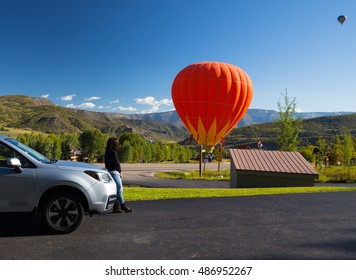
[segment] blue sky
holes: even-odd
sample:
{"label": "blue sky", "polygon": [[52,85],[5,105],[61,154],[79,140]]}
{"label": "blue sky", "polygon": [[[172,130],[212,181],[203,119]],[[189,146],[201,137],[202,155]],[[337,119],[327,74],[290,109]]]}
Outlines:
{"label": "blue sky", "polygon": [[[289,96],[296,98],[298,110],[305,112],[324,111],[356,111],[356,1],[350,0],[195,0],[0,0],[0,95],[21,94],[36,97],[44,97],[61,106],[104,112],[129,113],[144,113],[165,111],[174,109],[171,97],[171,86],[175,76],[186,66],[199,61],[218,61],[230,63],[240,67],[250,76],[254,86],[254,96],[250,108],[278,110],[277,104],[286,89]],[[341,26],[336,19],[341,14],[347,15],[348,20]]]}

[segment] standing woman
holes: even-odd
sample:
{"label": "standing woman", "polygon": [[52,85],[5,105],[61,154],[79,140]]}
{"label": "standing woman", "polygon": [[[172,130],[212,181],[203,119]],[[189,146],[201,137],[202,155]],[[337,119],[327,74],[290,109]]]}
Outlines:
{"label": "standing woman", "polygon": [[123,195],[123,186],[121,176],[122,178],[122,171],[120,163],[118,154],[119,146],[119,141],[117,137],[112,137],[108,139],[104,158],[105,162],[105,167],[110,173],[116,183],[117,189],[117,201],[114,206],[113,211],[115,213],[132,212],[132,209],[126,206],[125,201]]}

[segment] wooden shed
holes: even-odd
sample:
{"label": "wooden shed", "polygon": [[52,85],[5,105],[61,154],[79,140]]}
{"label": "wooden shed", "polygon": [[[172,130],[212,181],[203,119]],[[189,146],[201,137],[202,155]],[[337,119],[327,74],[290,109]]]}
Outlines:
{"label": "wooden shed", "polygon": [[289,152],[262,150],[238,149],[230,149],[231,160],[230,175],[230,187],[234,188],[239,187],[270,187],[293,186],[314,186],[314,180],[318,178],[318,173],[304,157],[299,152]]}

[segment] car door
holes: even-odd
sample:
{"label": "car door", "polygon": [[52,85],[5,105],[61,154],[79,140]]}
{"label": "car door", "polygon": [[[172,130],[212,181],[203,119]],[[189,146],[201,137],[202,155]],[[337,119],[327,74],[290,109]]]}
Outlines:
{"label": "car door", "polygon": [[[33,200],[35,184],[34,167],[26,158],[21,155],[15,150],[0,142],[0,212],[21,212],[32,211],[33,207]],[[7,166],[7,158],[15,157],[19,158],[23,167],[21,173],[15,172],[15,169]]]}

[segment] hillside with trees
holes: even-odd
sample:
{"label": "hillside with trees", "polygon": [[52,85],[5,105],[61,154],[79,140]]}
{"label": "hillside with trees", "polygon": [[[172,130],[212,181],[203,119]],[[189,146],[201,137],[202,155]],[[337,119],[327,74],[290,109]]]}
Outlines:
{"label": "hillside with trees", "polygon": [[[33,148],[50,159],[75,160],[89,162],[102,162],[105,151],[105,148],[108,138],[114,136],[111,134],[102,134],[99,130],[94,129],[87,130],[79,134],[41,134],[25,133],[18,136],[17,140]],[[196,156],[196,151],[194,147],[183,146],[176,143],[171,143],[156,141],[147,141],[140,135],[134,132],[125,132],[118,136],[120,145],[119,154],[121,162],[140,163],[157,163],[165,161],[170,161],[179,163],[190,162],[188,161]]]}
{"label": "hillside with trees", "polygon": [[[347,129],[351,135],[356,136],[356,114],[351,114],[349,115],[335,116],[314,118],[312,119],[303,120],[301,124],[302,128],[299,134],[300,146],[316,145],[318,139],[322,137],[329,141],[333,139],[337,135],[341,135],[344,129]],[[274,150],[279,149],[276,140],[279,132],[273,121],[268,123],[259,124],[233,129],[230,134],[226,137],[225,146],[233,148],[239,145],[248,145],[252,148],[257,148],[257,141],[262,141],[267,149]]]}
{"label": "hillside with trees", "polygon": [[26,129],[30,131],[36,131],[51,134],[73,133],[77,134],[87,130],[96,129],[103,133],[119,134],[126,132],[136,132],[145,138],[153,140],[170,141],[183,140],[187,135],[187,130],[180,124],[162,122],[155,120],[146,120],[135,118],[131,118],[121,114],[113,114],[96,112],[67,108],[55,105],[46,99],[42,98],[35,98],[27,96],[14,95],[12,96],[0,96],[0,126],[2,130],[14,128],[21,129]]}
{"label": "hillside with trees", "polygon": [[[115,114],[95,112],[61,107],[56,105],[44,98],[36,98],[20,95],[0,96],[0,131],[15,129],[21,129],[49,134],[56,134],[71,133],[78,134],[86,130],[96,129],[103,133],[118,134],[126,132],[136,132],[146,139],[156,141],[179,142],[189,138],[189,134],[183,125],[175,111],[146,114]],[[238,144],[251,144],[262,138],[267,143],[271,142],[271,148],[275,146],[272,139],[276,136],[272,123],[278,116],[278,112],[270,110],[250,109],[235,129],[227,136],[226,142],[229,147]],[[315,142],[315,135],[324,136],[335,135],[334,129],[338,130],[341,126],[349,125],[351,130],[355,131],[354,114],[346,115],[342,113],[296,113],[297,116],[303,119],[303,129],[300,135],[303,141]],[[316,116],[334,114],[333,116],[314,118]],[[313,116],[313,119],[305,119],[309,116]]]}
{"label": "hillside with trees", "polygon": [[[100,160],[105,145],[103,144],[109,136],[119,135],[122,142],[122,158],[129,162],[158,162],[162,160],[173,160],[173,154],[181,162],[187,161],[187,157],[196,157],[197,145],[191,140],[187,131],[173,111],[159,114],[133,115],[111,114],[64,108],[56,105],[46,99],[23,96],[0,96],[0,133],[5,134],[14,129],[23,129],[19,139],[49,157],[70,159],[74,148],[80,149],[82,158],[91,161]],[[348,143],[348,134],[354,142],[356,131],[356,114],[338,115],[301,120],[301,129],[298,133],[298,149],[308,154],[312,153],[314,148],[319,147],[322,151],[326,145],[325,153],[336,159],[340,149],[335,151],[335,147],[344,146]],[[255,124],[234,128],[223,142],[224,148],[237,148],[242,145],[257,149],[257,142],[262,141],[264,149],[275,150],[280,148],[277,140],[280,133],[275,121],[259,124]],[[93,147],[95,141],[100,143],[97,148]],[[85,138],[90,138],[92,142],[85,143]],[[34,130],[38,134],[32,134]],[[85,133],[89,134],[84,138]]]}

